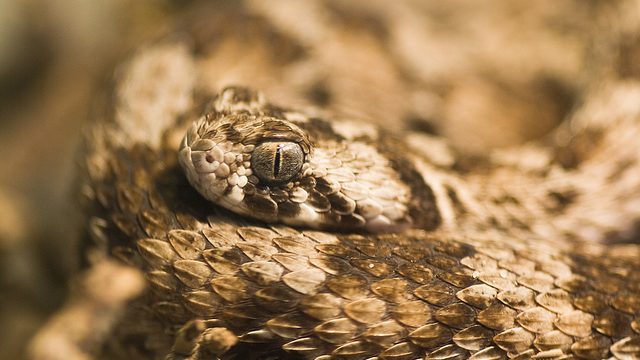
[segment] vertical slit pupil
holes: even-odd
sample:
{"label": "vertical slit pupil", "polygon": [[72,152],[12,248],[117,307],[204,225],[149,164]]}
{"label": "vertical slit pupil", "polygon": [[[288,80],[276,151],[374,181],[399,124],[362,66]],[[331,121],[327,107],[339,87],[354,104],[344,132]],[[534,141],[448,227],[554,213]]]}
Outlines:
{"label": "vertical slit pupil", "polygon": [[277,178],[279,174],[280,170],[280,165],[282,153],[282,145],[278,145],[276,151],[275,150],[274,163],[274,168],[273,170],[274,174],[274,178]]}

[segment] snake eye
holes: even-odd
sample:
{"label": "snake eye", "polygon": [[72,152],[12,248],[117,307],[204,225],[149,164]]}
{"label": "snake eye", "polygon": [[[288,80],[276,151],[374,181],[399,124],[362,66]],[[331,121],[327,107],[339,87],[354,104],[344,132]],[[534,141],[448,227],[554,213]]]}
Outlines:
{"label": "snake eye", "polygon": [[251,165],[253,173],[260,179],[268,183],[282,183],[287,181],[294,177],[300,170],[304,161],[304,154],[301,148],[297,143],[291,142],[268,141],[257,146],[254,150],[251,157]]}

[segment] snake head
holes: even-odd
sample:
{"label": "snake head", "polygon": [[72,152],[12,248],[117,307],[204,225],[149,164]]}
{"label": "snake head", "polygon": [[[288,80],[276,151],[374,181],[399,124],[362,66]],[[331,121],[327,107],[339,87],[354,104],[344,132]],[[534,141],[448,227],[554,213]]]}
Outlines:
{"label": "snake head", "polygon": [[388,159],[375,148],[375,140],[361,136],[357,139],[343,136],[328,122],[276,107],[266,102],[261,94],[244,88],[226,88],[213,101],[211,111],[195,122],[183,139],[179,153],[180,163],[191,185],[205,198],[238,214],[271,223],[283,223],[295,226],[352,231],[386,232],[400,230],[412,225],[409,201],[412,191],[403,181]]}

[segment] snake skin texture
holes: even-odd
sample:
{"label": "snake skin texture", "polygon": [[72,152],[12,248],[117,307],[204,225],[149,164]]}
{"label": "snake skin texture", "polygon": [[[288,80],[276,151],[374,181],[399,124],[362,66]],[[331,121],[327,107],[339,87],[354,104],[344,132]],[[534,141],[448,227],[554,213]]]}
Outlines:
{"label": "snake skin texture", "polygon": [[[411,219],[411,226],[400,229],[341,226],[340,232],[331,227],[362,222],[372,210],[340,217],[317,226],[295,220],[284,224],[269,215],[276,201],[239,208],[235,197],[218,206],[204,197],[234,196],[229,191],[207,195],[191,186],[199,181],[185,176],[178,156],[184,134],[203,115],[223,111],[240,125],[247,123],[242,93],[263,96],[249,88],[222,88],[235,82],[263,89],[264,81],[250,73],[231,76],[240,59],[219,59],[226,35],[246,46],[267,43],[278,50],[251,60],[281,68],[300,65],[294,78],[300,78],[305,64],[315,69],[311,38],[291,39],[265,18],[252,19],[255,28],[230,35],[208,22],[188,26],[179,39],[162,40],[143,49],[120,68],[104,114],[89,130],[82,191],[88,214],[87,228],[95,249],[145,272],[149,289],[130,306],[104,349],[104,358],[231,359],[634,359],[640,358],[640,247],[631,231],[640,217],[640,84],[612,81],[587,94],[582,104],[556,132],[558,138],[570,134],[570,141],[552,150],[572,154],[573,163],[564,165],[546,149],[529,145],[491,154],[484,159],[464,158],[433,135],[421,133],[390,134],[316,108],[300,106],[301,98],[294,95],[304,85],[272,80],[287,74],[271,75],[260,115],[277,121],[298,119],[303,137],[320,149],[326,137],[367,144],[386,162],[383,173],[401,189],[404,212],[398,218]],[[331,189],[308,183],[300,185],[316,197],[311,205],[318,209],[347,206],[330,198]],[[387,183],[358,192],[358,200],[394,184]],[[212,170],[226,179],[238,167]],[[293,193],[276,193],[275,187],[263,194],[291,198]],[[213,149],[209,143],[192,146],[198,151]],[[303,125],[310,121],[320,124],[311,131]],[[586,151],[577,151],[586,140],[592,141]],[[246,126],[246,132],[261,131],[259,126]],[[236,178],[224,184],[250,183]]]}

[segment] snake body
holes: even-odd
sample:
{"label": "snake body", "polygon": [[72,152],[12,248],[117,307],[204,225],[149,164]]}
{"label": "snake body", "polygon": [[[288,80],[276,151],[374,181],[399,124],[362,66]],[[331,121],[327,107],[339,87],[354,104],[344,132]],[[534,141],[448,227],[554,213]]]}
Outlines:
{"label": "snake body", "polygon": [[[89,218],[86,227],[98,249],[143,271],[150,289],[130,307],[105,348],[106,357],[197,359],[216,358],[399,359],[570,359],[640,359],[640,248],[631,230],[640,217],[640,86],[632,82],[611,82],[586,95],[582,106],[557,131],[557,137],[571,134],[569,144],[555,149],[572,153],[575,160],[570,166],[549,155],[549,149],[528,145],[469,162],[431,134],[389,134],[372,125],[334,117],[326,112],[278,103],[255,89],[211,83],[206,75],[220,74],[217,48],[207,53],[205,44],[226,35],[193,26],[188,39],[171,39],[144,48],[121,68],[105,118],[92,127],[87,142],[85,194]],[[295,40],[277,55],[295,57]],[[278,33],[259,30],[274,42],[284,41]],[[574,144],[589,140],[587,151]],[[269,90],[285,99],[277,86]]]}

